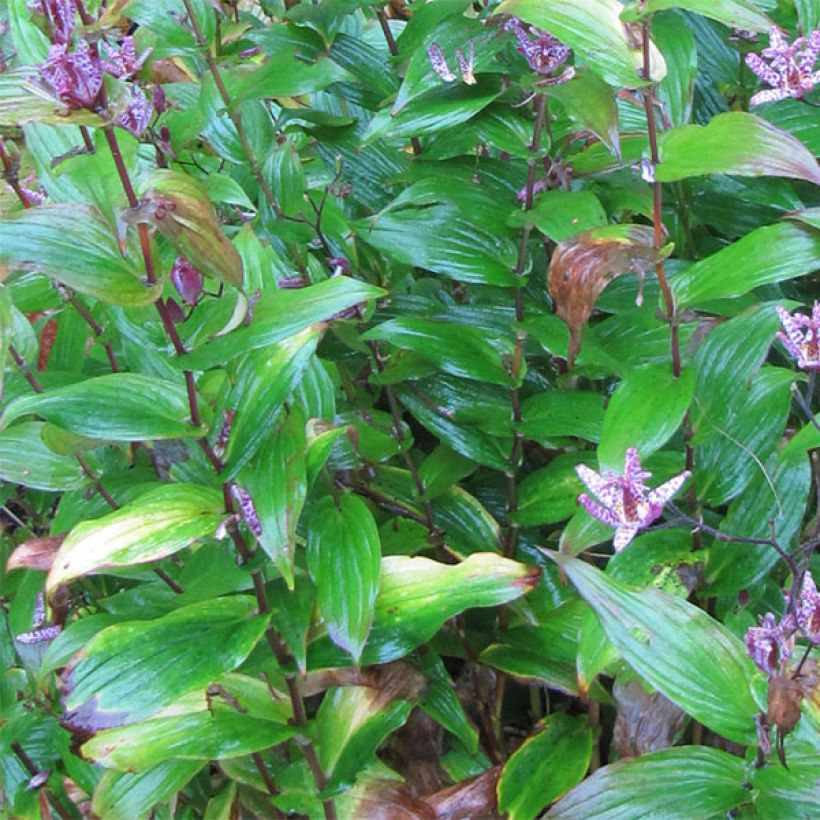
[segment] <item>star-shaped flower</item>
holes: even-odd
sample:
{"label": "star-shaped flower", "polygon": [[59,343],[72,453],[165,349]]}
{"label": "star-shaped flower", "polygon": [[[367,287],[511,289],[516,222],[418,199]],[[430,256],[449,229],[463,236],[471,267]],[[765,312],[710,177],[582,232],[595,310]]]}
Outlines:
{"label": "star-shaped flower", "polygon": [[624,474],[620,475],[607,471],[600,474],[582,464],[576,466],[576,473],[598,501],[583,493],[577,499],[592,516],[616,528],[613,544],[617,553],[623,550],[632,540],[640,530],[646,528],[660,516],[664,506],[675,494],[690,476],[689,471],[685,471],[653,490],[649,490],[643,481],[651,476],[650,472],[642,470],[637,450],[630,447],[626,453]]}
{"label": "star-shaped flower", "polygon": [[129,88],[129,101],[126,108],[116,119],[116,123],[127,130],[136,137],[140,138],[148,127],[153,111],[153,107],[151,102],[140,88],[132,84]]}
{"label": "star-shaped flower", "polygon": [[820,51],[820,30],[815,30],[807,37],[799,37],[790,45],[779,28],[771,28],[770,33],[770,45],[759,54],[751,53],[746,56],[746,63],[759,78],[771,88],[759,91],[750,98],[750,105],[756,105],[777,101],[788,98],[800,98],[820,82],[820,71],[814,71],[814,66]]}
{"label": "star-shaped flower", "polygon": [[102,43],[103,58],[101,63],[103,70],[115,77],[126,79],[133,77],[141,68],[145,61],[153,50],[149,47],[141,55],[137,55],[134,41],[131,36],[125,36],[119,46],[115,48],[106,43]]}
{"label": "star-shaped flower", "polygon": [[[522,54],[532,70],[542,75],[550,75],[567,60],[571,52],[569,48],[548,32],[532,26],[525,28],[520,19],[513,16],[506,24],[505,28],[513,33],[518,43],[518,52]],[[550,85],[559,84],[567,81],[575,75],[574,67],[568,67],[557,77],[552,77],[542,82]]]}
{"label": "star-shaped flower", "polygon": [[792,654],[794,642],[790,634],[787,638],[787,633],[793,633],[791,617],[785,617],[781,623],[777,624],[775,615],[769,611],[764,617],[760,626],[748,628],[745,637],[746,645],[748,654],[759,668],[770,676],[779,672],[782,665]]}
{"label": "star-shaped flower", "polygon": [[[777,337],[788,351],[796,360],[798,367],[809,370],[820,369],[820,301],[815,301],[811,316],[799,313],[790,314],[780,306],[775,306],[786,334],[778,332]],[[801,330],[805,327],[806,331]]]}
{"label": "star-shaped flower", "polygon": [[78,109],[83,108],[93,109],[102,86],[102,71],[99,59],[84,40],[80,42],[74,51],[69,51],[66,45],[56,44],[51,46],[47,60],[40,68],[40,77],[58,96],[72,108]]}

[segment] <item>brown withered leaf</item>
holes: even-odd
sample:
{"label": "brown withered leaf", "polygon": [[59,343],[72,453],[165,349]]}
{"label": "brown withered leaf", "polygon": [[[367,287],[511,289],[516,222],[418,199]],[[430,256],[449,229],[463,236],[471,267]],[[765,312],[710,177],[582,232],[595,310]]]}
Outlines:
{"label": "brown withered leaf", "polygon": [[613,279],[624,273],[644,273],[671,253],[671,246],[655,249],[652,226],[626,224],[603,226],[584,231],[560,242],[552,255],[549,267],[547,285],[558,315],[568,326],[570,333],[568,364],[571,369],[580,349],[584,327],[592,312],[596,299]]}
{"label": "brown withered leaf", "polygon": [[501,772],[501,766],[496,766],[473,778],[461,782],[426,797],[424,801],[434,808],[436,820],[472,820],[477,817],[486,820],[494,820],[501,817],[497,812],[496,785]]}
{"label": "brown withered leaf", "polygon": [[7,559],[6,570],[26,569],[49,572],[55,556],[66,536],[66,534],[51,536],[29,539],[19,544]]}
{"label": "brown withered leaf", "polygon": [[612,689],[617,708],[617,716],[614,728],[614,740],[619,758],[637,757],[649,752],[673,746],[676,735],[685,727],[686,717],[684,712],[659,692],[648,693],[637,679],[623,682],[617,680]]}
{"label": "brown withered leaf", "polygon": [[375,780],[367,783],[362,790],[352,815],[360,820],[435,820],[436,812],[429,804],[414,796],[404,784],[391,780]]}
{"label": "brown withered leaf", "polygon": [[158,169],[147,174],[141,179],[142,203],[137,207],[123,212],[123,218],[130,223],[146,223],[156,227],[178,252],[200,271],[241,288],[244,277],[242,260],[237,250],[223,232],[207,192],[199,182],[186,174],[165,169]]}
{"label": "brown withered leaf", "polygon": [[443,749],[443,727],[420,708],[415,708],[411,713],[406,723],[392,735],[387,746],[379,751],[379,757],[393,769],[403,775],[408,790],[415,795],[433,793],[441,789],[445,781],[445,776],[439,762]]}
{"label": "brown withered leaf", "polygon": [[776,675],[770,679],[768,693],[768,709],[767,716],[769,724],[775,727],[784,734],[791,732],[799,721],[801,712],[801,705],[804,695],[804,691],[799,681],[784,675]]}

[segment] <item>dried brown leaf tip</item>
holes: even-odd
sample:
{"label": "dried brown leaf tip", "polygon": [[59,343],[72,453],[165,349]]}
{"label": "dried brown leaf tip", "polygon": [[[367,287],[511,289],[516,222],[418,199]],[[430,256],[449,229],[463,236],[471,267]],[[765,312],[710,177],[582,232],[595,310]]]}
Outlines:
{"label": "dried brown leaf tip", "polygon": [[559,243],[552,256],[549,267],[547,285],[558,315],[568,326],[570,333],[568,352],[568,365],[571,369],[580,350],[584,329],[599,295],[614,278],[625,273],[644,273],[669,255],[671,244],[658,249],[654,247],[653,229],[649,226],[631,225],[610,225],[584,231]]}
{"label": "dried brown leaf tip", "polygon": [[34,538],[24,541],[16,547],[7,560],[6,570],[11,571],[17,569],[26,569],[49,572],[55,556],[66,536],[62,535]]}

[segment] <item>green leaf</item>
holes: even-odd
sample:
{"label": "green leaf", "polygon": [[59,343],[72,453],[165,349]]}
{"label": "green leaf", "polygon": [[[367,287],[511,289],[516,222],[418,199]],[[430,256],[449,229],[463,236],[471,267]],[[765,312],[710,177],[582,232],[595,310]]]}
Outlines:
{"label": "green leaf", "polygon": [[[323,770],[330,781],[332,788],[351,784],[358,772],[374,761],[376,749],[395,731],[405,723],[414,704],[400,696],[410,694],[395,691],[401,687],[389,682],[387,689],[361,686],[336,687],[327,692],[317,715],[315,729],[318,755]],[[403,669],[399,666],[396,672]]]}
{"label": "green leaf", "polygon": [[613,155],[620,157],[621,153],[617,106],[612,89],[597,74],[581,68],[569,82],[548,87],[545,92],[550,98],[555,99],[560,103],[571,120],[582,128],[590,131],[601,140]]}
{"label": "green leaf", "polygon": [[585,776],[591,758],[593,734],[584,715],[572,717],[564,713],[555,713],[546,719],[541,731],[526,740],[513,754],[504,765],[497,787],[498,809],[512,820],[529,820],[536,817],[543,808],[573,787]]}
{"label": "green leaf", "polygon": [[579,463],[588,463],[590,458],[588,453],[567,453],[556,458],[547,466],[530,473],[519,485],[518,509],[513,516],[513,520],[523,526],[537,526],[556,523],[571,517],[577,509],[577,497],[585,487],[575,473],[575,466]]}
{"label": "green leaf", "polygon": [[525,400],[522,406],[522,421],[520,427],[525,436],[529,439],[544,443],[556,437],[574,436],[594,442],[600,441],[604,412],[602,396],[598,392],[554,389],[541,392]]}
{"label": "green leaf", "polygon": [[516,212],[514,222],[531,222],[546,236],[554,242],[559,242],[580,232],[607,224],[606,212],[597,197],[588,191],[571,191],[551,190],[537,196],[533,209],[527,212]]}
{"label": "green leaf", "polygon": [[110,771],[105,774],[94,792],[92,810],[97,816],[117,820],[130,820],[147,815],[152,807],[173,797],[204,765],[202,761],[172,760],[135,774]]}
{"label": "green leaf", "polygon": [[820,234],[791,221],[785,221],[774,225],[758,228],[727,247],[683,269],[670,283],[679,307],[690,307],[715,299],[724,299],[740,296],[762,285],[779,282],[809,274],[820,265]]}
{"label": "green leaf", "polygon": [[299,217],[307,207],[305,199],[305,177],[298,151],[292,142],[286,141],[274,149],[265,161],[264,174],[269,181],[278,205],[284,214],[293,217]]}
{"label": "green leaf", "polygon": [[511,340],[504,345],[501,340],[490,341],[483,330],[469,326],[413,317],[401,317],[381,324],[364,334],[362,340],[385,340],[402,349],[411,350],[440,369],[455,376],[512,387],[514,382],[502,359],[503,355],[512,358],[513,346]]}
{"label": "green leaf", "polygon": [[698,68],[695,39],[683,16],[672,13],[656,15],[652,18],[652,37],[663,55],[667,65],[667,74],[658,87],[658,95],[664,104],[672,126],[680,126],[688,124],[692,119],[693,99]]}
{"label": "green leaf", "polygon": [[[540,576],[539,568],[515,562],[492,553],[474,553],[456,565],[447,565],[422,557],[394,556],[383,558],[380,589],[370,634],[361,659],[362,665],[388,662],[404,656],[421,644],[429,641],[447,620],[468,608],[496,606],[514,600],[532,589]],[[346,662],[344,656],[321,640],[309,647],[309,664],[312,668]]]}
{"label": "green leaf", "polygon": [[626,452],[629,447],[636,447],[641,457],[646,458],[664,446],[679,427],[691,403],[695,385],[694,372],[689,368],[684,369],[680,377],[675,379],[667,362],[630,371],[618,386],[606,410],[598,452],[599,463],[602,469],[622,472]]}
{"label": "green leaf", "polygon": [[73,108],[56,96],[50,93],[39,84],[37,74],[30,65],[5,71],[0,76],[0,127],[21,126],[31,123],[45,123],[55,125],[87,125],[100,127],[103,121],[99,115],[89,110]]}
{"label": "green leaf", "polygon": [[208,600],[183,607],[155,620],[123,622],[107,628],[96,634],[74,658],[64,673],[66,720],[92,730],[126,724],[150,717],[173,704],[185,694],[202,691],[221,675],[234,669],[245,660],[264,633],[269,619],[256,611],[256,600],[248,595]]}
{"label": "green leaf", "polygon": [[[230,705],[220,700],[218,693],[209,709],[203,702],[200,709],[182,715],[156,718],[113,729],[101,731],[81,748],[84,758],[102,766],[128,772],[139,772],[168,760],[218,760],[236,757],[267,749],[284,742],[298,730],[284,722],[273,722],[250,712],[239,703],[242,712],[237,711],[237,704]],[[270,697],[266,687],[265,695]]]}
{"label": "green leaf", "polygon": [[157,169],[146,174],[139,180],[139,187],[144,199],[143,204],[129,212],[133,221],[144,221],[154,225],[176,250],[200,271],[241,288],[243,283],[243,264],[239,253],[224,234],[205,187],[188,174],[164,169]]}
{"label": "green leaf", "polygon": [[358,665],[372,623],[381,570],[378,528],[367,505],[357,496],[346,494],[336,499],[326,496],[311,512],[308,529],[308,562],[311,575],[316,585],[319,610],[325,622],[329,636],[339,646],[351,654]]}
{"label": "green leaf", "polygon": [[638,21],[659,11],[675,8],[684,9],[713,19],[733,29],[743,29],[758,32],[767,32],[773,24],[771,20],[761,13],[754,3],[747,0],[640,0],[639,4],[634,2],[628,4],[622,15],[622,19],[630,21]]}
{"label": "green leaf", "polygon": [[[563,0],[507,0],[495,9],[497,14],[511,14],[534,26],[546,30],[573,49],[591,68],[610,84],[617,87],[636,88],[647,84],[647,80],[642,79],[637,70],[642,64],[640,51],[631,45],[624,26],[619,17],[623,6],[616,0],[577,0],[569,4]],[[662,59],[653,46],[653,65],[658,66],[651,79],[658,80],[662,78]]]}
{"label": "green leaf", "polygon": [[207,431],[205,427],[195,427],[188,421],[189,407],[184,385],[171,383],[149,376],[133,373],[112,373],[32,395],[21,396],[8,404],[0,417],[0,425],[4,428],[14,420],[26,415],[34,414],[75,434],[99,439],[119,441],[133,441],[201,436]]}
{"label": "green leaf", "polygon": [[254,309],[253,322],[248,326],[241,326],[226,336],[214,338],[187,356],[181,364],[186,368],[205,369],[222,364],[225,360],[284,341],[319,322],[331,319],[334,315],[355,305],[384,295],[385,290],[341,275],[301,289],[282,289],[272,288],[265,291]]}
{"label": "green leaf", "polygon": [[820,167],[811,152],[796,138],[756,115],[744,112],[728,112],[715,116],[706,126],[690,125],[676,127],[662,133],[659,138],[660,163],[654,171],[657,181],[669,182],[695,176],[719,173],[743,176],[778,176],[800,179],[820,185]]}
{"label": "green leaf", "polygon": [[275,432],[264,445],[255,464],[242,470],[238,480],[252,495],[262,529],[259,542],[284,578],[291,591],[294,585],[293,574],[296,546],[296,527],[307,495],[306,455],[307,445],[305,416],[298,406],[294,406],[277,427]]}
{"label": "green leaf", "polygon": [[370,220],[359,222],[356,227],[361,239],[399,262],[424,268],[463,282],[511,287],[521,283],[512,271],[516,261],[516,247],[512,240],[500,237],[476,226],[464,218],[453,207],[436,206],[424,209],[408,209],[382,216],[373,225]]}
{"label": "green leaf", "polygon": [[199,538],[213,534],[224,516],[224,502],[221,492],[215,489],[186,484],[173,484],[150,491],[134,502],[101,518],[79,524],[68,535],[55,556],[47,581],[48,591],[77,578],[111,568],[141,564],[159,560],[191,545]]}
{"label": "green leaf", "polygon": [[620,583],[589,564],[557,553],[550,553],[552,557],[567,574],[581,595],[595,611],[608,638],[637,673],[648,683],[697,720],[721,735],[744,745],[755,742],[756,733],[754,719],[759,710],[751,689],[761,679],[740,640],[702,610],[686,601],[653,588],[637,590]]}
{"label": "green leaf", "polygon": [[285,340],[269,347],[256,350],[249,354],[239,367],[234,387],[228,399],[228,406],[236,409],[232,432],[225,460],[225,478],[233,477],[254,456],[276,422],[279,411],[291,394],[316,349],[323,327],[317,326],[307,328]]}
{"label": "green leaf", "polygon": [[[0,264],[19,270],[34,271],[53,277],[66,286],[107,303],[131,307],[151,304],[159,296],[159,288],[147,286],[141,279],[145,272],[132,262],[138,255],[130,252],[125,259],[119,249],[114,235],[97,208],[76,203],[43,205],[26,210],[14,217],[5,216],[0,223]],[[71,242],[71,253],[66,253],[66,242]]]}
{"label": "green leaf", "polygon": [[21,423],[0,431],[0,479],[27,487],[50,491],[60,491],[76,489],[87,482],[76,459],[69,456],[57,454],[47,447],[43,440],[42,435],[45,424],[31,421]]}
{"label": "green leaf", "polygon": [[[611,764],[598,770],[557,803],[545,816],[554,820],[570,820],[581,817],[594,817],[609,820],[619,817],[677,817],[702,818],[721,816],[734,807],[750,799],[750,794],[743,786],[746,776],[744,759],[720,750],[701,745],[666,749]],[[670,808],[670,796],[674,801],[674,808]]]}

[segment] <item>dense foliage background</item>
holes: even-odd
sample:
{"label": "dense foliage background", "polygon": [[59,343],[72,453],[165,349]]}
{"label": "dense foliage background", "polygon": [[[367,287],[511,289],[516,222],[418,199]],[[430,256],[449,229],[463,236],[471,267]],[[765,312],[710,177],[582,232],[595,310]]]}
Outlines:
{"label": "dense foliage background", "polygon": [[0,813],[13,818],[451,817],[816,817],[820,771],[816,644],[820,642],[816,549],[820,542],[820,428],[815,383],[820,363],[820,216],[818,191],[820,4],[815,0],[435,0],[431,2],[187,0],[8,0],[0,10],[0,277],[0,368],[5,371],[0,418],[0,666]]}

